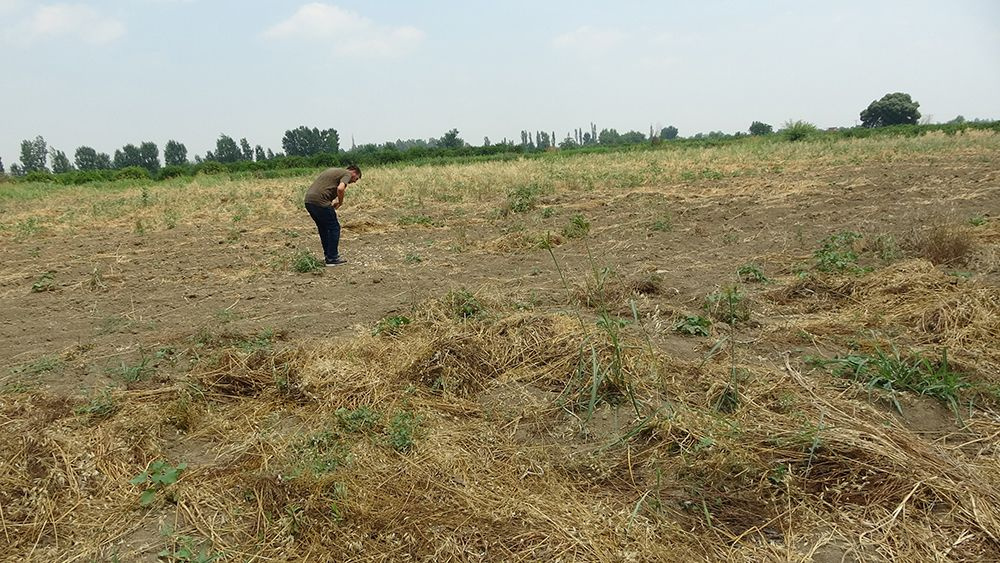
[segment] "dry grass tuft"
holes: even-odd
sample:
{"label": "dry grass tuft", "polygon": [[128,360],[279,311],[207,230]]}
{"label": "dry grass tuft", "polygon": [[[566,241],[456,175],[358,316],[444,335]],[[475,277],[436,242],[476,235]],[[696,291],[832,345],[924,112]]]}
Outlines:
{"label": "dry grass tuft", "polygon": [[933,221],[927,226],[915,229],[911,234],[905,244],[913,255],[927,260],[936,265],[956,266],[964,264],[970,256],[975,244],[974,236],[970,227],[964,225],[939,221]]}

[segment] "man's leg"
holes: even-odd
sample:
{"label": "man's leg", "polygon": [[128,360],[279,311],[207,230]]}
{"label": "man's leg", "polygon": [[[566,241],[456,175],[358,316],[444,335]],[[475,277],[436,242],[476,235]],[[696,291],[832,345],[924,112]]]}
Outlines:
{"label": "man's leg", "polygon": [[332,255],[335,259],[339,259],[339,243],[341,231],[341,226],[337,217],[336,211],[331,208],[329,210],[332,217],[328,234],[328,238]]}
{"label": "man's leg", "polygon": [[324,252],[325,261],[329,262],[336,259],[336,248],[331,249],[331,240],[330,209],[321,206],[310,204],[306,204],[306,208],[317,227],[318,232]]}

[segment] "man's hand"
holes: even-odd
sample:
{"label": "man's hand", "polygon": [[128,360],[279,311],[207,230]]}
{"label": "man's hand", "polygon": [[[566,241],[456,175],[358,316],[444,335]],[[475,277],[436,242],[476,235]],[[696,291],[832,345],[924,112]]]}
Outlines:
{"label": "man's hand", "polygon": [[339,201],[333,201],[332,204],[333,209],[336,210],[340,207],[342,203]]}

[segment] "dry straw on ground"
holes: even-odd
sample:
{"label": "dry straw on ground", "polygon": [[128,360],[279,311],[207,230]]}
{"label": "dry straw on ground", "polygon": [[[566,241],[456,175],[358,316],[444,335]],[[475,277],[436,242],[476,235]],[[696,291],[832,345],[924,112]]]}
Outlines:
{"label": "dry straw on ground", "polygon": [[[704,364],[684,363],[649,351],[635,333],[614,346],[607,332],[567,315],[511,311],[499,300],[479,295],[479,309],[467,318],[452,299],[429,302],[412,322],[387,335],[362,336],[335,355],[326,345],[301,343],[254,349],[222,344],[194,370],[191,380],[150,392],[114,392],[117,411],[107,419],[73,413],[74,405],[38,394],[6,395],[2,407],[2,532],[10,552],[32,560],[135,558],[141,553],[198,541],[235,560],[402,560],[718,560],[798,559],[818,550],[838,550],[877,560],[974,559],[995,551],[1000,535],[1000,478],[988,437],[1000,430],[993,417],[975,414],[959,441],[932,444],[900,426],[890,414],[854,399],[854,392],[830,392],[828,375],[805,376],[796,365],[744,365],[739,358],[718,357]],[[910,262],[879,276],[847,282],[836,293],[890,309],[901,322],[948,323],[956,343],[985,348],[996,319],[958,312],[992,305],[966,286],[948,286],[920,262]],[[157,459],[189,464],[180,481],[162,491],[149,509],[138,505],[139,488],[127,481]],[[740,405],[727,415],[714,409],[714,397],[734,366],[742,373]],[[413,412],[415,446],[398,451],[390,445],[391,419]],[[954,295],[934,316],[919,296],[943,290]],[[352,429],[342,414],[366,407],[375,415],[368,425]]]}

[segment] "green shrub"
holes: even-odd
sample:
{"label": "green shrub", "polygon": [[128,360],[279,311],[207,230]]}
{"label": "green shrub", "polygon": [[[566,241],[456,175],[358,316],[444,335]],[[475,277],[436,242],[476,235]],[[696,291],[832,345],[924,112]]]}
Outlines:
{"label": "green shrub", "polygon": [[816,126],[810,123],[800,120],[795,121],[787,121],[780,133],[789,141],[797,141],[806,139],[816,134],[818,130]]}
{"label": "green shrub", "polygon": [[193,169],[187,166],[173,165],[162,168],[159,172],[157,178],[161,180],[190,175]]}
{"label": "green shrub", "polygon": [[25,182],[50,183],[54,183],[56,180],[56,176],[46,171],[34,171],[28,173],[20,179]]}
{"label": "green shrub", "polygon": [[129,166],[116,171],[114,175],[114,180],[133,180],[150,179],[149,171],[144,168],[137,166]]}
{"label": "green shrub", "polygon": [[228,168],[222,163],[214,161],[206,161],[195,167],[198,174],[214,175],[228,172]]}

